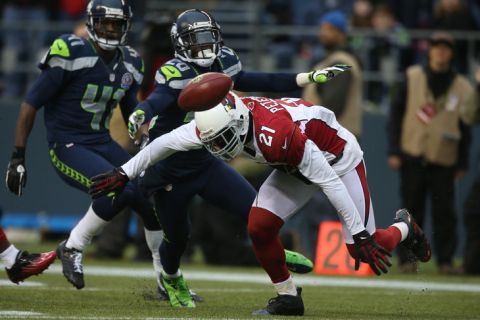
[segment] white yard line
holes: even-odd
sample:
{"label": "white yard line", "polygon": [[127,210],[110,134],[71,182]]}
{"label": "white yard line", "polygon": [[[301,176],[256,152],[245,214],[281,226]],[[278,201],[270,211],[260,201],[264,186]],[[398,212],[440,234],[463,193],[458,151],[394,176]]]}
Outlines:
{"label": "white yard line", "polygon": [[24,282],[20,282],[18,285],[8,280],[0,280],[0,286],[12,286],[31,287],[38,287],[45,286],[45,284],[40,282],[32,281]]}
{"label": "white yard line", "polygon": [[[427,291],[441,291],[464,292],[480,293],[480,284],[451,283],[424,281],[415,281],[385,280],[369,278],[335,277],[313,276],[303,276],[297,275],[294,276],[296,284],[303,286],[319,286],[369,288],[392,289]],[[271,284],[266,274],[255,274],[231,272],[191,271],[184,271],[185,277],[190,280],[248,283]],[[114,276],[144,278],[151,278],[154,276],[153,269],[145,268],[139,268],[135,269],[129,268],[111,267],[87,266],[84,267],[85,274],[92,276]],[[61,273],[61,266],[51,266],[47,273]]]}
{"label": "white yard line", "polygon": [[[45,314],[32,312],[8,310],[0,310],[0,315],[1,319],[16,319],[20,318],[43,319],[54,319],[77,320],[137,320],[141,319],[146,320],[208,320],[214,319],[219,320],[248,320],[248,318],[195,318],[166,317],[106,317],[84,316],[52,316]],[[268,317],[270,320],[274,320],[275,318]],[[259,319],[257,318],[251,318],[254,319]]]}

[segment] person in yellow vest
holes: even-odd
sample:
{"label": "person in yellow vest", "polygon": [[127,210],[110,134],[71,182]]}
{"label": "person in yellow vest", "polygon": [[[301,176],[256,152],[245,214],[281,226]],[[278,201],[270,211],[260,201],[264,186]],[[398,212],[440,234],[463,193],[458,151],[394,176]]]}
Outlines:
{"label": "person in yellow vest", "polygon": [[[406,80],[391,108],[387,125],[387,133],[389,141],[388,164],[391,169],[400,171],[400,189],[402,205],[408,209],[423,229],[427,196],[431,204],[434,247],[439,273],[456,273],[458,269],[453,267],[453,257],[457,242],[457,217],[454,209],[455,179],[463,176],[467,167],[469,146],[471,139],[470,130],[460,118],[460,111],[464,105],[473,102],[474,89],[468,80],[452,68],[455,54],[455,42],[451,35],[445,32],[435,32],[431,37],[426,66],[416,65],[410,66],[406,71]],[[414,272],[417,266],[406,254],[399,252],[400,263],[404,272]]]}
{"label": "person in yellow vest", "polygon": [[[363,99],[362,80],[362,72],[359,61],[355,55],[347,48],[347,17],[341,11],[335,10],[324,14],[320,19],[318,34],[318,39],[326,54],[321,60],[317,61],[313,70],[320,66],[346,65],[351,66],[350,70],[339,75],[325,87],[315,85],[307,85],[302,91],[302,99],[317,105],[321,105],[333,111],[339,123],[351,132],[359,140],[361,135],[362,127],[362,103]],[[298,239],[310,257],[315,257],[315,246],[317,234],[311,230],[318,230],[319,223],[323,220],[336,220],[336,211],[323,193],[319,192],[314,197],[302,210],[302,215],[297,215],[287,222],[287,227],[298,232],[292,232],[294,239]],[[322,216],[318,215],[318,208],[321,208]]]}
{"label": "person in yellow vest", "polygon": [[352,67],[349,72],[345,72],[340,75],[333,81],[327,83],[320,86],[315,84],[307,85],[304,89],[301,98],[316,105],[328,106],[334,113],[340,124],[346,128],[355,135],[357,139],[361,136],[362,113],[361,103],[363,99],[362,94],[362,73],[358,59],[346,48],[347,36],[347,18],[341,11],[331,11],[322,16],[320,21],[319,36],[320,43],[326,52],[326,56],[312,69],[323,68],[338,64],[348,65]]}
{"label": "person in yellow vest", "polygon": [[[480,234],[478,231],[480,228],[480,172],[477,171],[474,181],[471,185],[467,196],[463,205],[463,221],[465,230],[464,235],[465,243],[463,261],[464,274],[471,274],[480,275]],[[480,89],[480,68],[476,69],[475,76],[477,95],[473,98],[476,99],[475,103],[465,104],[460,111],[462,119],[468,125],[480,125],[480,101],[479,97]]]}

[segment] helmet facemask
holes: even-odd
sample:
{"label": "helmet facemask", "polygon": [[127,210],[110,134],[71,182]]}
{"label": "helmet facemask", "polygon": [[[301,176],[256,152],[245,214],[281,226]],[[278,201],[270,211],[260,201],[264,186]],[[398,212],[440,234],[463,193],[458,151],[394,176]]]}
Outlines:
{"label": "helmet facemask", "polygon": [[219,130],[216,131],[212,129],[205,131],[201,131],[199,135],[200,139],[208,151],[217,157],[227,161],[231,160],[237,156],[243,151],[247,136],[249,125],[249,116],[248,109],[241,110],[238,105],[235,107],[234,97],[227,97],[224,102],[215,108],[225,108],[227,115],[228,122]]}
{"label": "helmet facemask", "polygon": [[247,135],[241,135],[239,129],[243,124],[243,120],[232,119],[230,123],[220,131],[213,135],[206,135],[200,134],[200,138],[202,142],[208,151],[214,155],[224,160],[228,161],[233,159],[240,154],[243,150],[244,145]]}
{"label": "helmet facemask", "polygon": [[130,19],[132,15],[130,7],[124,8],[115,8],[98,5],[94,8],[92,8],[95,1],[91,1],[89,6],[87,9],[88,16],[87,23],[87,30],[90,37],[98,46],[104,50],[113,50],[122,45],[126,44],[127,34],[130,28]]}
{"label": "helmet facemask", "polygon": [[178,25],[174,23],[171,30],[171,36],[175,51],[175,56],[185,61],[194,63],[201,67],[207,67],[211,66],[220,53],[220,50],[223,42],[218,24],[214,21],[201,21],[193,23],[187,27]]}

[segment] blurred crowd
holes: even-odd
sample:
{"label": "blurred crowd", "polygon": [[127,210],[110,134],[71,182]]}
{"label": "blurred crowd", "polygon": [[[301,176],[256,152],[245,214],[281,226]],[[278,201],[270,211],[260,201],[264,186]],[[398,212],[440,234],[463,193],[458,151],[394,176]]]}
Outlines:
{"label": "blurred crowd", "polygon": [[[480,4],[474,0],[410,0],[406,1],[377,0],[263,0],[260,5],[260,23],[266,26],[312,27],[315,31],[323,14],[336,9],[347,17],[343,27],[348,37],[346,46],[357,55],[363,69],[368,71],[371,76],[365,89],[367,100],[386,109],[397,79],[396,75],[410,65],[424,59],[427,46],[426,37],[412,37],[410,30],[426,30],[439,29],[469,31],[475,31],[480,25]],[[19,97],[24,93],[35,65],[53,39],[61,33],[69,32],[68,27],[83,20],[87,0],[8,0],[0,2],[3,35],[0,39],[2,50],[0,92],[5,97]],[[319,43],[318,38],[310,32],[308,36],[283,34],[273,36],[269,42],[268,47],[273,58],[275,70],[292,70],[295,66],[295,60],[300,60],[312,66],[325,55],[325,48]],[[171,12],[151,12],[145,9],[152,0],[132,1],[136,26],[143,28],[145,21],[151,23],[143,33],[148,33],[148,29],[167,26],[175,14]],[[456,59],[456,68],[463,73],[472,72],[471,52],[476,52],[476,48],[470,48],[467,40],[457,41],[457,53],[460,59]],[[153,41],[147,40],[144,47],[157,47],[170,54],[168,31],[162,30]],[[201,7],[208,3],[209,9],[221,4],[217,1],[182,1],[186,4]],[[221,2],[224,7],[231,3],[234,12],[243,10],[235,0]],[[132,46],[139,45],[143,36],[138,33],[130,38]],[[48,26],[48,22],[57,24],[52,30]],[[219,17],[219,22],[224,24],[228,22]],[[368,29],[367,33],[355,32]]]}

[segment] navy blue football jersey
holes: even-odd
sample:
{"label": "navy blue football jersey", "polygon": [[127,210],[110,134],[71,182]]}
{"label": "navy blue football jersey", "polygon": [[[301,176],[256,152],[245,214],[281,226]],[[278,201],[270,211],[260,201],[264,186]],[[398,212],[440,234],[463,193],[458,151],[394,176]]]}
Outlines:
{"label": "navy blue football jersey", "polygon": [[[181,91],[190,80],[203,73],[210,72],[221,72],[229,75],[235,81],[236,77],[242,69],[241,63],[238,57],[234,51],[227,47],[222,47],[220,56],[215,61],[211,67],[207,68],[202,68],[192,63],[189,63],[176,58],[170,60],[161,66],[157,72],[155,78],[156,86],[153,95],[148,98],[146,103],[151,104],[154,111],[148,112],[149,108],[147,108],[147,118],[154,117],[151,127],[155,127],[151,132],[154,137],[168,132],[193,119],[193,112],[188,113],[177,106],[177,99]],[[145,109],[141,106],[146,104],[145,103],[141,103],[140,108]]]}
{"label": "navy blue football jersey", "polygon": [[110,140],[109,125],[113,109],[119,102],[123,113],[127,115],[132,112],[138,102],[136,96],[139,86],[143,79],[144,66],[142,60],[136,51],[130,47],[124,46],[118,48],[114,59],[107,63],[99,57],[93,45],[90,41],[68,33],[56,39],[38,66],[43,71],[27,94],[26,102],[38,109],[44,106],[44,117],[47,130],[47,138],[49,142],[81,143],[85,144],[102,143]]}

